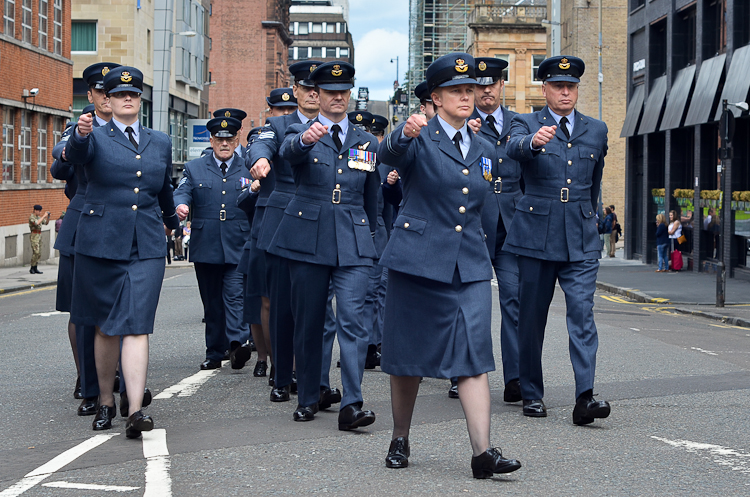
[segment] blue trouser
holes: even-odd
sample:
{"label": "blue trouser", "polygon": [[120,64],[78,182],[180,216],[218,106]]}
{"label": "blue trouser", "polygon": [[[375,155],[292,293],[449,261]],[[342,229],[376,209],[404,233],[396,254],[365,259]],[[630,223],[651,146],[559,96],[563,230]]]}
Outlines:
{"label": "blue trouser", "polygon": [[277,389],[291,384],[294,365],[294,320],[291,305],[291,280],[289,270],[289,260],[266,252],[266,259],[270,305],[269,328],[272,347],[272,359],[274,367],[274,384]]}
{"label": "blue trouser", "polygon": [[370,269],[367,293],[365,304],[364,314],[365,325],[368,331],[368,345],[376,345],[380,343],[382,339],[382,324],[387,275],[384,277],[384,268],[375,262]]}
{"label": "blue trouser", "polygon": [[320,394],[325,316],[330,283],[332,283],[337,303],[336,331],[341,351],[341,371],[343,390],[342,408],[350,404],[362,402],[361,385],[367,348],[367,333],[363,321],[363,311],[369,271],[368,266],[339,267],[328,266],[290,260],[289,264],[292,286],[292,308],[295,322],[294,345],[298,383],[298,403],[302,406],[311,406],[318,402]]}
{"label": "blue trouser", "polygon": [[658,261],[658,270],[669,270],[668,253],[669,244],[666,243],[661,245],[657,245]]}
{"label": "blue trouser", "polygon": [[570,262],[548,261],[518,255],[520,308],[519,321],[520,378],[522,395],[525,400],[542,399],[544,394],[542,367],[541,361],[543,341],[549,308],[555,289],[555,281],[559,282],[566,299],[566,319],[569,336],[569,351],[576,382],[576,398],[588,390],[593,389],[598,341],[598,337],[593,314],[594,297],[599,260],[589,260]]}
{"label": "blue trouser", "polygon": [[330,282],[326,306],[322,348],[322,361],[320,386],[330,388],[330,381],[329,376],[332,360],[332,353],[333,345],[336,334],[336,314],[334,313],[333,306],[334,291],[332,282]]}
{"label": "blue trouser", "polygon": [[496,256],[493,262],[498,284],[498,289],[501,314],[501,347],[504,381],[506,385],[510,380],[519,379],[519,355],[518,332],[519,306],[519,284],[518,259],[516,255],[501,250]]}
{"label": "blue trouser", "polygon": [[237,344],[245,343],[249,338],[249,326],[243,320],[243,275],[237,271],[237,264],[214,264],[195,262],[194,265],[200,293],[205,310],[206,332],[206,359],[213,361],[219,361],[223,359],[225,352],[232,343]]}

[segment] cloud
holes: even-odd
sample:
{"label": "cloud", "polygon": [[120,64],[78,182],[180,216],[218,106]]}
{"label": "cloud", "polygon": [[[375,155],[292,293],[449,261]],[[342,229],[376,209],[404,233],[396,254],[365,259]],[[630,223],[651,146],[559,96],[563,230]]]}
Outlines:
{"label": "cloud", "polygon": [[[408,67],[408,35],[389,29],[378,28],[366,32],[355,43],[355,51],[356,87],[369,87],[371,100],[387,100],[393,93],[393,82],[396,76],[396,57],[398,56],[399,83],[403,83]],[[391,59],[395,60],[392,64]]]}

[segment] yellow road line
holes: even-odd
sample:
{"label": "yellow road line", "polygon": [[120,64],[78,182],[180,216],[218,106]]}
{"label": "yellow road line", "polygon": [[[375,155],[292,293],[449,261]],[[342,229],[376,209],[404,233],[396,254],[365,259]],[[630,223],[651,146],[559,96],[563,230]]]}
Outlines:
{"label": "yellow road line", "polygon": [[42,291],[56,289],[56,286],[49,286],[38,288],[33,289],[26,291],[22,291],[5,294],[0,295],[0,299],[16,296],[25,295]]}

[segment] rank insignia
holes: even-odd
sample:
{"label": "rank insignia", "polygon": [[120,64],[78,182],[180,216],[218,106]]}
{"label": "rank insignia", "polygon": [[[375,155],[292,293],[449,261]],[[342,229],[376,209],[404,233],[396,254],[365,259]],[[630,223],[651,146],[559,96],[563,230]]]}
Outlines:
{"label": "rank insignia", "polygon": [[121,74],[120,80],[124,83],[128,83],[132,81],[132,77],[129,72],[125,71],[124,70]]}
{"label": "rank insignia", "polygon": [[290,97],[288,93],[283,93],[281,98],[282,98],[283,101],[289,101],[290,99]]}
{"label": "rank insignia", "polygon": [[225,111],[224,115],[226,116],[224,117],[231,117],[231,112],[229,111]]}
{"label": "rank insignia", "polygon": [[334,77],[338,77],[342,76],[343,72],[340,65],[337,64],[333,66],[331,73]]}
{"label": "rank insignia", "polygon": [[485,71],[487,68],[487,66],[485,62],[483,61],[481,61],[478,66],[478,69],[481,71]]}
{"label": "rank insignia", "polygon": [[360,122],[364,119],[363,118],[361,114],[357,114],[356,119],[359,123]]}
{"label": "rank insignia", "polygon": [[559,68],[562,70],[566,70],[570,69],[570,64],[568,59],[566,58],[561,59],[561,60],[559,64]]}
{"label": "rank insignia", "polygon": [[492,162],[489,158],[481,157],[480,161],[480,165],[482,168],[483,178],[489,182],[491,182],[492,178]]}
{"label": "rank insignia", "polygon": [[222,120],[221,125],[222,128],[226,128],[228,125],[227,121],[226,120]]}
{"label": "rank insignia", "polygon": [[368,152],[364,150],[350,149],[348,159],[348,168],[368,172],[373,172],[376,168],[376,154],[373,152]]}
{"label": "rank insignia", "polygon": [[363,144],[358,146],[359,149],[362,150],[367,150],[371,142],[369,141]]}
{"label": "rank insignia", "polygon": [[468,66],[465,61],[464,59],[460,58],[455,61],[456,65],[455,67],[456,71],[460,73],[464,73],[468,71]]}
{"label": "rank insignia", "polygon": [[317,65],[311,65],[309,71],[311,74],[317,67]]}
{"label": "rank insignia", "polygon": [[101,72],[102,74],[102,76],[106,76],[106,75],[110,70],[107,66],[103,67]]}

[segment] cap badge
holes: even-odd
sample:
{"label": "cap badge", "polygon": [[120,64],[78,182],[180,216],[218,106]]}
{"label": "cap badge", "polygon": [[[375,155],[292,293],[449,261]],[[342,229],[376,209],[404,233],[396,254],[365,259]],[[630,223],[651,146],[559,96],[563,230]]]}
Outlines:
{"label": "cap badge", "polygon": [[455,60],[456,65],[455,68],[457,72],[461,73],[465,73],[468,69],[468,65],[466,64],[464,59],[459,58]]}
{"label": "cap badge", "polygon": [[226,120],[222,120],[221,125],[222,128],[226,128],[228,125],[227,121]]}
{"label": "cap badge", "polygon": [[570,64],[567,58],[563,58],[560,62],[559,64],[559,68],[562,70],[566,70],[570,69]]}
{"label": "cap badge", "polygon": [[124,83],[128,83],[132,81],[132,77],[129,72],[125,71],[124,70],[121,74],[120,80]]}
{"label": "cap badge", "polygon": [[363,116],[361,114],[357,114],[356,119],[359,123],[360,122],[363,120]]}
{"label": "cap badge", "polygon": [[334,77],[338,77],[342,76],[343,72],[340,65],[337,64],[333,66],[331,73]]}
{"label": "cap badge", "polygon": [[289,94],[285,92],[286,93],[283,93],[281,97],[284,102],[285,100],[285,102],[290,100],[290,98]]}
{"label": "cap badge", "polygon": [[110,70],[107,66],[103,67],[101,72],[102,76],[106,76],[106,75]]}
{"label": "cap badge", "polygon": [[482,61],[478,64],[478,69],[481,71],[485,71],[487,68],[486,62]]}
{"label": "cap badge", "polygon": [[231,112],[229,111],[225,111],[224,115],[226,116],[224,117],[231,117]]}
{"label": "cap badge", "polygon": [[317,65],[311,65],[309,71],[311,74],[317,67]]}

